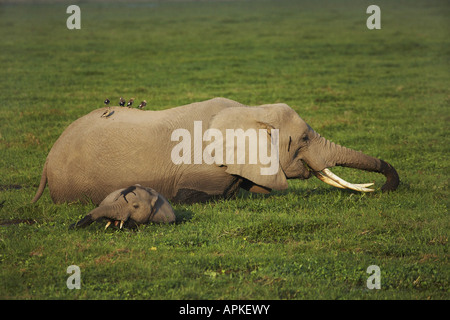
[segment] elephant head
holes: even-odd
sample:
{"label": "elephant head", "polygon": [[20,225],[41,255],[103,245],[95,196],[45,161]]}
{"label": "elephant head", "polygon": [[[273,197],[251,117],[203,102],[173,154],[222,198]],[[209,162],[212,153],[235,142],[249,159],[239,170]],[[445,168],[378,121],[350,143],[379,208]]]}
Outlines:
{"label": "elephant head", "polygon": [[114,191],[103,200],[98,207],[94,209],[78,222],[71,225],[70,228],[85,227],[100,219],[105,219],[108,221],[105,229],[113,223],[121,228],[124,227],[133,228],[140,224],[145,224],[150,222],[163,223],[171,223],[175,221],[175,214],[169,202],[161,195],[151,188],[143,187],[137,184],[126,188]]}
{"label": "elephant head", "polygon": [[265,166],[259,161],[253,164],[219,163],[219,165],[227,167],[226,172],[240,176],[250,181],[250,191],[268,193],[272,189],[281,190],[287,188],[287,179],[308,179],[313,175],[332,186],[366,192],[375,191],[368,188],[371,184],[352,184],[334,175],[329,169],[334,166],[340,166],[381,173],[388,179],[382,187],[382,191],[388,191],[395,190],[399,184],[399,178],[395,169],[388,163],[384,161],[336,144],[322,137],[309,126],[295,111],[285,104],[272,104],[255,107],[243,107],[228,108],[221,111],[210,121],[210,128],[217,128],[223,132],[228,128],[239,128],[246,130],[250,128],[265,129],[269,137],[277,128],[279,154],[278,158],[279,164],[278,170],[272,175],[262,175],[260,170]]}

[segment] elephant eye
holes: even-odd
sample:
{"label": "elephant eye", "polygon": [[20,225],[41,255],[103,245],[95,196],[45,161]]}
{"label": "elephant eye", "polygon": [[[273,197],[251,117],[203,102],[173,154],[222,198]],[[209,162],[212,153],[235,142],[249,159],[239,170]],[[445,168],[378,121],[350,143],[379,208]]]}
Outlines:
{"label": "elephant eye", "polygon": [[137,209],[138,207],[139,209],[139,204],[133,204],[133,207]]}
{"label": "elephant eye", "polygon": [[304,135],[302,138],[303,143],[304,142],[308,142],[309,140],[309,136],[308,135]]}

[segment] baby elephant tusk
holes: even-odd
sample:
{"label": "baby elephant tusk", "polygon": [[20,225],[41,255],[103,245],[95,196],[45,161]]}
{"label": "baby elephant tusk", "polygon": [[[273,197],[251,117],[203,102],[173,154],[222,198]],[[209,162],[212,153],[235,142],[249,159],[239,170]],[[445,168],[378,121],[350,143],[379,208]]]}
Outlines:
{"label": "baby elephant tusk", "polygon": [[[114,222],[114,226],[118,227],[117,226],[119,225],[119,228],[122,229],[125,221],[123,221],[115,220]],[[112,221],[108,221],[105,227],[105,231],[112,223]],[[120,221],[120,226],[119,224]]]}
{"label": "baby elephant tusk", "polygon": [[318,172],[315,172],[315,175],[322,181],[336,187],[342,188],[346,188],[357,191],[366,192],[372,192],[375,190],[374,189],[366,188],[374,184],[373,183],[361,184],[353,184],[346,181],[334,174],[328,169],[327,168],[322,171]]}
{"label": "baby elephant tusk", "polygon": [[[112,221],[108,221],[105,227],[105,231],[112,223]],[[120,223],[119,228],[122,229],[124,224],[124,221],[120,221]],[[119,222],[117,219],[115,222],[114,220],[114,225],[117,226],[118,226]]]}

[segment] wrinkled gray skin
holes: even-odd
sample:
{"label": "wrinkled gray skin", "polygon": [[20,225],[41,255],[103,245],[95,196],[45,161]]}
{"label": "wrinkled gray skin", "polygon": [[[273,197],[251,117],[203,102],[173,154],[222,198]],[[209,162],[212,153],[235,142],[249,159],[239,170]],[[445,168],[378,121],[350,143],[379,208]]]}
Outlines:
{"label": "wrinkled gray skin", "polygon": [[172,208],[168,201],[162,195],[158,194],[155,190],[137,185],[114,191],[103,200],[98,207],[94,209],[82,219],[76,223],[71,225],[70,228],[85,227],[100,219],[105,219],[110,222],[114,222],[121,227],[133,228],[141,224],[146,224],[151,222],[160,223],[170,223],[175,222],[176,217]]}
{"label": "wrinkled gray skin", "polygon": [[[37,201],[48,184],[52,200],[56,203],[90,199],[95,203],[99,203],[112,191],[137,183],[155,189],[170,201],[187,203],[200,202],[215,198],[231,198],[241,188],[254,192],[267,193],[273,189],[282,190],[288,187],[287,179],[307,179],[325,169],[336,165],[385,174],[387,180],[381,190],[386,191],[395,190],[400,182],[397,173],[391,165],[384,161],[338,145],[327,140],[314,131],[295,111],[285,104],[274,104],[250,107],[225,98],[216,98],[206,101],[160,111],[146,111],[122,107],[114,107],[97,109],[73,122],[62,134],[52,148],[45,163],[39,188],[33,200]],[[252,164],[205,164],[173,164],[171,157],[172,150],[180,141],[171,141],[171,135],[174,130],[184,128],[191,133],[191,155],[194,156],[194,121],[202,121],[203,133],[209,128],[219,129],[226,136],[226,129],[254,129],[279,130],[279,170],[274,175],[260,175],[260,169],[267,166],[260,163]],[[212,142],[203,142],[202,150]]]}

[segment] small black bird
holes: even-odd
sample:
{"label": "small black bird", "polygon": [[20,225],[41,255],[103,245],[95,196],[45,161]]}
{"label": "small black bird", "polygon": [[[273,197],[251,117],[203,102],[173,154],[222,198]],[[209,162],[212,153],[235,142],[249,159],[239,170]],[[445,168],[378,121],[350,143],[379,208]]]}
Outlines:
{"label": "small black bird", "polygon": [[121,97],[120,96],[119,105],[123,107],[125,104],[125,100]]}
{"label": "small black bird", "polygon": [[138,107],[139,109],[143,109],[147,104],[146,100],[143,100]]}
{"label": "small black bird", "polygon": [[108,100],[107,98],[104,102],[105,105],[108,105],[110,102],[109,98]]}
{"label": "small black bird", "polygon": [[131,98],[127,104],[127,107],[131,107],[132,103],[133,105],[134,99],[135,98]]}

